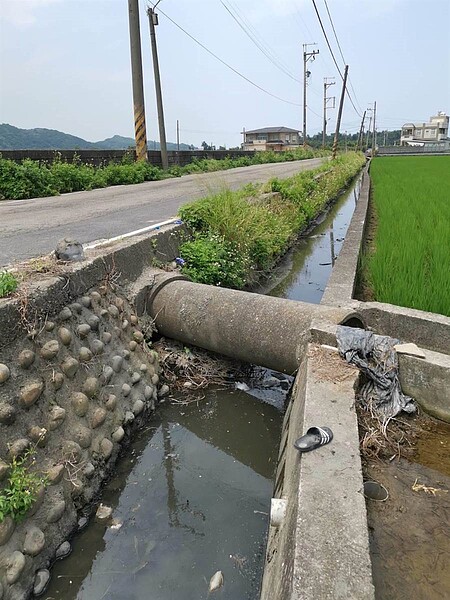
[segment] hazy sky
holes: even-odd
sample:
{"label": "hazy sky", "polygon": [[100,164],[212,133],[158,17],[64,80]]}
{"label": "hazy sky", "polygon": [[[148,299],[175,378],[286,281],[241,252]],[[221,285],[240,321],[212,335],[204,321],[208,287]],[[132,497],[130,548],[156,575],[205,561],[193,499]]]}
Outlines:
{"label": "hazy sky", "polygon": [[[0,120],[22,128],[44,127],[61,130],[94,141],[117,134],[133,137],[133,125],[127,0],[0,0]],[[399,128],[406,120],[424,121],[439,110],[450,112],[450,0],[327,0],[349,72],[358,111],[376,100],[380,128]],[[302,104],[302,43],[317,42],[320,53],[314,63],[308,63],[311,73],[308,104],[312,111],[322,115],[323,76],[336,76],[336,85],[329,89],[329,94],[339,96],[341,81],[334,65],[315,14],[312,0],[162,0],[158,8],[235,69],[271,93],[294,104]],[[198,145],[204,140],[215,144],[238,145],[242,139],[241,130],[272,126],[302,127],[302,108],[271,97],[240,78],[199,47],[159,12],[158,39],[168,141],[175,141],[176,119],[180,119],[181,141]],[[145,11],[147,1],[140,1],[148,138],[158,139],[148,23]],[[252,28],[266,52],[276,57],[277,68],[245,34],[222,4],[227,5],[241,23]],[[336,44],[323,0],[315,0],[341,71],[343,62]],[[346,98],[342,130],[358,131],[360,118]],[[308,134],[322,131],[322,117],[308,112]],[[337,110],[331,110],[328,130],[333,132]]]}

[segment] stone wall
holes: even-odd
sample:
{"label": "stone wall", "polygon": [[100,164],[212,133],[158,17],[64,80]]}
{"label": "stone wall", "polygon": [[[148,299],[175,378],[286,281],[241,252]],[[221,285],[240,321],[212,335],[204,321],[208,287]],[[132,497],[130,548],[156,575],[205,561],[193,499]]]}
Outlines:
{"label": "stone wall", "polygon": [[158,358],[147,342],[151,336],[151,322],[137,318],[129,302],[114,284],[106,282],[66,305],[59,312],[8,345],[3,345],[0,351],[0,495],[7,486],[12,457],[22,457],[31,448],[32,454],[27,461],[30,471],[43,475],[46,482],[40,489],[35,502],[23,521],[15,523],[9,515],[0,524],[0,600],[15,600],[26,598],[33,586],[38,590],[48,576],[48,568],[60,546],[77,526],[79,510],[94,499],[102,481],[111,469],[120,450],[132,431],[154,407],[159,395],[167,393],[167,385],[159,389]]}

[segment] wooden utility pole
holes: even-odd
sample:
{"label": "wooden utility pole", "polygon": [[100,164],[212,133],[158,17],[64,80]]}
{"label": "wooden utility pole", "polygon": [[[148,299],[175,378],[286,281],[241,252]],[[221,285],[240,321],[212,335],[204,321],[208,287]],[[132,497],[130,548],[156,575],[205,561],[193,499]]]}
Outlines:
{"label": "wooden utility pole", "polygon": [[336,107],[335,106],[335,98],[333,97],[327,98],[327,89],[331,86],[335,84],[335,82],[331,80],[328,84],[328,79],[333,79],[335,78],[330,78],[324,77],[324,92],[323,115],[323,128],[322,143],[322,147],[325,148],[326,142],[327,117],[327,103],[329,100],[333,100],[333,104],[332,108]]}
{"label": "wooden utility pole", "polygon": [[137,160],[148,160],[144,97],[143,84],[142,63],[138,0],[128,0],[129,20],[130,44],[133,96],[135,133],[136,151],[136,156]]}
{"label": "wooden utility pole", "polygon": [[304,69],[303,92],[303,147],[306,147],[307,125],[306,127],[307,119],[307,80],[310,75],[310,71],[307,70],[307,64],[309,60],[315,61],[315,55],[319,54],[319,50],[314,50],[310,52],[307,52],[307,47],[313,45],[317,45],[314,43],[312,44],[303,44],[303,63]]}
{"label": "wooden utility pole", "polygon": [[[368,149],[369,145],[369,139],[371,131],[372,115],[370,115],[366,138],[366,149]],[[369,108],[368,111],[372,111],[374,109]]]}
{"label": "wooden utility pole", "polygon": [[179,124],[179,120],[177,120],[176,125],[176,130],[177,146],[177,150],[179,153],[180,149],[180,133]]}
{"label": "wooden utility pole", "polygon": [[336,127],[333,145],[332,156],[333,161],[336,158],[337,152],[339,133],[342,114],[345,94],[346,90],[346,86],[348,73],[348,65],[345,65],[343,83],[340,100]]}
{"label": "wooden utility pole", "polygon": [[158,23],[158,16],[154,10],[159,2],[158,1],[154,8],[148,7],[147,12],[149,20],[154,75],[157,106],[159,131],[160,139],[160,144],[162,167],[164,170],[168,169],[168,161],[166,137],[165,130],[163,106],[158,56],[155,27]]}
{"label": "wooden utility pole", "polygon": [[363,143],[364,129],[364,125],[365,121],[366,111],[364,111],[361,123],[358,139],[357,146],[357,150],[360,149],[362,150]]}
{"label": "wooden utility pole", "polygon": [[373,125],[372,146],[372,157],[374,157],[376,153],[376,142],[377,144],[376,135],[376,101],[374,101],[373,116]]}

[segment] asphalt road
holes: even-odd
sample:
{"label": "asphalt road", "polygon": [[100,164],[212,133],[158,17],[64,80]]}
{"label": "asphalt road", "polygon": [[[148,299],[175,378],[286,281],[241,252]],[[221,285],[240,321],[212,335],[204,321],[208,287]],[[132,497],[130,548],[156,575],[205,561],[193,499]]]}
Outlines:
{"label": "asphalt road", "polygon": [[238,189],[248,183],[262,183],[273,177],[286,178],[300,171],[318,167],[324,159],[312,159],[300,161],[245,167],[205,174],[190,175],[179,178],[133,185],[117,186],[85,192],[68,193],[60,196],[23,200],[0,201],[0,267],[51,252],[61,238],[70,237],[84,243],[116,236],[157,223],[176,216],[179,207],[183,204],[224,188]]}

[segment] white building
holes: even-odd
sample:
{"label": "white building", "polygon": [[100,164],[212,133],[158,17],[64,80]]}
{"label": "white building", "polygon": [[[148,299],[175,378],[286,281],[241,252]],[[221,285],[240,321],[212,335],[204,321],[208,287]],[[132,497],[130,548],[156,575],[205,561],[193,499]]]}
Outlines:
{"label": "white building", "polygon": [[407,123],[403,125],[401,134],[400,145],[405,146],[427,146],[432,145],[448,147],[450,143],[448,136],[449,124],[449,116],[444,112],[439,111],[437,115],[430,117],[430,121],[426,123]]}

